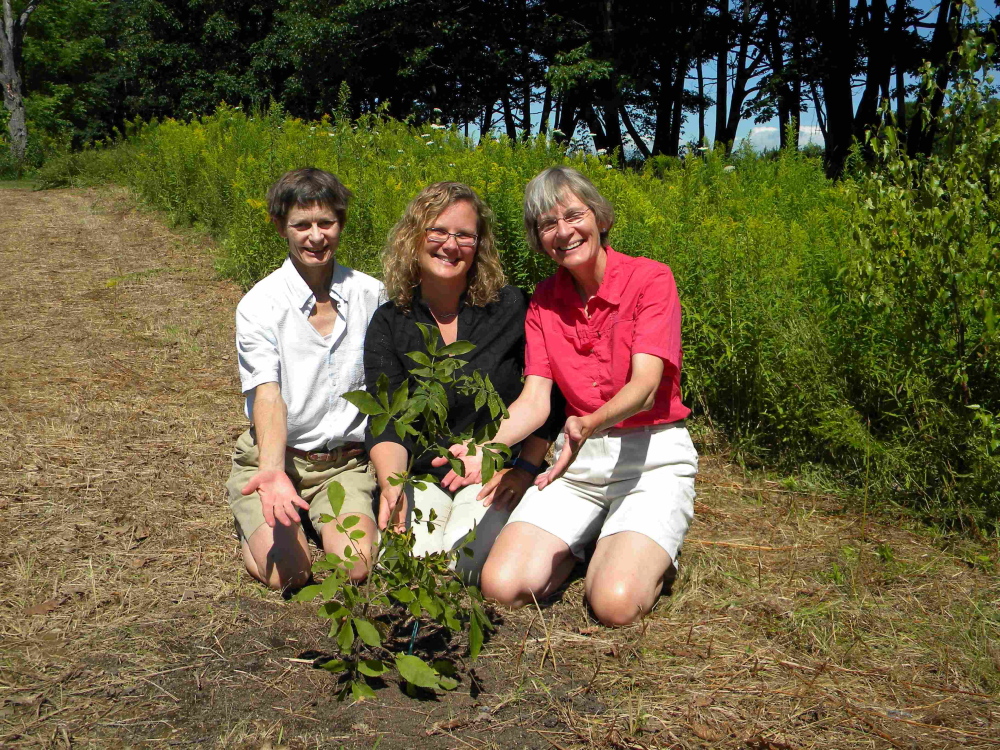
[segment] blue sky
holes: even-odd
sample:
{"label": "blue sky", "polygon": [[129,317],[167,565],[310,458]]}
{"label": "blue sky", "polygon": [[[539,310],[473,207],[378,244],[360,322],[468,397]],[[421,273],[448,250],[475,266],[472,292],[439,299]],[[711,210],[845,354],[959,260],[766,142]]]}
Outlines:
{"label": "blue sky", "polygon": [[[757,149],[777,149],[779,144],[779,134],[777,117],[771,121],[758,124],[749,119],[741,122],[737,132],[737,141],[748,138]],[[822,145],[823,141],[814,109],[810,100],[808,110],[800,115],[800,144],[815,143]],[[698,132],[697,115],[689,115],[682,130],[682,142],[697,140]],[[714,78],[715,74],[714,61],[705,66],[704,72],[706,85],[706,94],[714,98],[716,87]],[[995,16],[1000,2],[983,1],[979,3],[980,17],[991,18]],[[714,132],[715,115],[713,107],[706,114],[706,132],[710,140]],[[938,8],[938,3],[930,0],[915,0],[915,6],[926,11]],[[687,85],[691,89],[696,89],[696,80],[692,77]],[[857,88],[855,94],[855,105],[861,94],[861,89]],[[929,34],[929,29],[923,32]],[[890,4],[895,0],[889,0]]]}

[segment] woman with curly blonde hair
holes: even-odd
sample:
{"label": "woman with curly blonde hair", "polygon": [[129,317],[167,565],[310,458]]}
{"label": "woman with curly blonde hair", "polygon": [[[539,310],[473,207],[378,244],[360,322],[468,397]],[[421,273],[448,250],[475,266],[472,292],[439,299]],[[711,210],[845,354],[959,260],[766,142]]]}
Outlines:
{"label": "woman with curly blonde hair", "polygon": [[[436,327],[445,345],[461,339],[472,342],[476,348],[462,358],[468,362],[457,374],[470,374],[476,370],[488,376],[507,405],[521,393],[524,358],[524,322],[528,301],[526,293],[506,283],[492,233],[492,212],[469,186],[455,182],[438,182],[427,187],[414,198],[390,233],[382,255],[388,301],[375,312],[366,335],[364,358],[367,387],[374,394],[380,374],[388,375],[390,394],[406,379],[412,363],[405,354],[426,349],[417,323]],[[375,437],[368,431],[365,444],[376,471],[380,493],[378,527],[404,529],[415,506],[425,519],[433,512],[437,514],[433,533],[420,524],[414,530],[416,555],[453,549],[476,527],[473,559],[461,555],[459,572],[469,581],[476,582],[492,542],[521,496],[514,491],[489,507],[476,499],[481,485],[468,486],[453,492],[432,483],[400,502],[402,489],[391,485],[388,478],[401,471],[442,477],[448,471],[431,465],[432,454],[414,455],[415,446],[408,437],[400,439],[391,427]],[[525,440],[519,456],[509,469],[508,483],[525,491],[531,484],[551,440],[558,433],[561,419],[540,428],[541,436],[531,435]],[[480,428],[490,420],[488,408],[477,409],[473,397],[449,391],[448,422],[453,435]]]}

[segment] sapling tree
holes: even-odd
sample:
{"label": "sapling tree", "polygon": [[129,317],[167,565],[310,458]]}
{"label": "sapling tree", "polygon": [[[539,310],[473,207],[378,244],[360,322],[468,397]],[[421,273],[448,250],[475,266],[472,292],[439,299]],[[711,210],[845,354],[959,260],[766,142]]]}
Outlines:
{"label": "sapling tree", "polygon": [[[361,521],[357,515],[338,520],[345,493],[340,483],[331,483],[328,493],[334,515],[322,517],[350,539],[342,554],[328,553],[314,565],[314,571],[329,573],[321,583],[303,588],[295,598],[307,602],[322,597],[319,615],[331,621],[330,637],[335,639],[340,657],[323,663],[323,668],[346,677],[337,698],[361,700],[375,696],[367,678],[378,678],[395,669],[405,682],[408,694],[414,695],[417,689],[454,689],[457,685],[455,664],[443,658],[429,662],[411,653],[420,623],[430,621],[453,633],[469,630],[469,658],[477,658],[490,623],[482,607],[482,596],[477,587],[467,585],[453,569],[459,555],[472,555],[468,544],[475,539],[475,529],[453,550],[415,557],[413,527],[400,534],[390,528],[382,532],[368,579],[358,587],[349,582],[349,571],[361,560],[359,542],[365,532],[354,528]],[[447,458],[455,472],[461,474],[464,466],[444,446],[465,442],[473,454],[481,444],[484,482],[510,457],[507,446],[491,442],[507,409],[488,377],[476,371],[468,375],[459,371],[468,363],[457,357],[474,349],[474,344],[461,340],[443,347],[438,328],[419,324],[427,351],[406,354],[415,364],[408,378],[390,394],[387,376],[379,377],[375,394],[357,390],[343,395],[371,419],[371,430],[377,436],[391,425],[399,437],[410,436],[415,447],[407,470],[389,478],[394,487],[424,489],[435,477],[412,474],[414,459],[431,452]],[[447,424],[449,388],[474,398],[477,409],[487,407],[491,419],[480,430],[454,435]],[[393,624],[405,626],[412,622],[408,653],[393,650],[393,642],[400,642]],[[436,519],[433,510],[426,519],[414,508],[413,525],[425,524],[432,533]]]}

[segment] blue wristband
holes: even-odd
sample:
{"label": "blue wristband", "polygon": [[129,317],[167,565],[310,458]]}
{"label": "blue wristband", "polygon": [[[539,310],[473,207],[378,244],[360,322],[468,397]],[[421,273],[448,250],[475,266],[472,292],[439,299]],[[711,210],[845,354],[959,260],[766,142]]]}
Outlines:
{"label": "blue wristband", "polygon": [[543,471],[543,467],[531,463],[519,456],[512,461],[512,468],[520,469],[531,475],[532,477],[536,477]]}

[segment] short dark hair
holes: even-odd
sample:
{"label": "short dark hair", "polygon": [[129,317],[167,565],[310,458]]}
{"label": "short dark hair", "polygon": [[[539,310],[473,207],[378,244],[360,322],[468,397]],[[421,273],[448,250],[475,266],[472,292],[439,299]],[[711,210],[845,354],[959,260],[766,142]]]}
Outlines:
{"label": "short dark hair", "polygon": [[285,227],[288,214],[294,207],[304,208],[316,205],[324,206],[334,212],[342,227],[346,222],[347,208],[352,193],[335,175],[320,169],[310,167],[289,171],[272,185],[267,194],[267,206],[271,220],[280,227]]}

